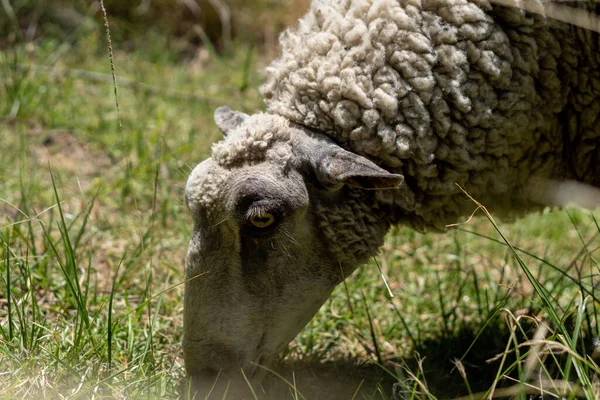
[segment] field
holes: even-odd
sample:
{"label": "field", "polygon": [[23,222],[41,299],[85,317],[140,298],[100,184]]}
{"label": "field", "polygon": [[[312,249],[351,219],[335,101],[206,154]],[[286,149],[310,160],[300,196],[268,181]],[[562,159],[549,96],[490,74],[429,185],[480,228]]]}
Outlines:
{"label": "field", "polygon": [[[207,45],[187,59],[169,50],[164,37],[148,30],[145,47],[124,48],[114,41],[115,91],[103,27],[86,27],[65,38],[43,38],[0,48],[0,398],[185,398],[185,374],[181,352],[183,269],[192,223],[183,200],[183,189],[190,170],[210,154],[210,146],[222,136],[212,121],[213,109],[224,104],[249,113],[263,108],[258,89],[262,79],[260,72],[272,53],[240,41],[220,55]],[[597,398],[600,394],[598,297],[600,246],[600,213],[570,208],[526,216],[513,223],[491,221],[481,212],[445,234],[421,234],[401,227],[390,233],[380,254],[337,288],[328,302],[281,355],[280,368],[269,375],[264,386],[278,394],[273,398],[340,399],[437,398],[527,397],[532,396]],[[260,388],[255,388],[256,398],[272,398]]]}

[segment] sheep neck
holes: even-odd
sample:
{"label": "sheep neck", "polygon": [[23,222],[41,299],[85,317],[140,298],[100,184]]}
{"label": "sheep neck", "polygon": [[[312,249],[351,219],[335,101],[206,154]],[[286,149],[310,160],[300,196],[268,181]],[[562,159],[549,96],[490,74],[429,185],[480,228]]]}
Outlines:
{"label": "sheep neck", "polygon": [[318,226],[325,239],[332,256],[339,262],[346,277],[353,272],[357,267],[367,262],[370,257],[376,254],[378,249],[383,243],[384,237],[390,225],[386,217],[386,212],[373,206],[373,201],[365,198],[375,195],[371,192],[346,188],[337,197],[341,201],[329,202],[318,202],[315,208],[318,221]]}

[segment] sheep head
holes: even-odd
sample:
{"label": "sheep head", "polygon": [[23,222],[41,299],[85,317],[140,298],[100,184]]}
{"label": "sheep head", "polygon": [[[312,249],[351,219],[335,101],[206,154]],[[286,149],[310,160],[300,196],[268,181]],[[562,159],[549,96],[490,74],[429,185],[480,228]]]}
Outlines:
{"label": "sheep head", "polygon": [[375,190],[397,189],[404,177],[385,171],[365,158],[344,150],[324,136],[292,124],[283,117],[267,114],[246,115],[221,106],[215,113],[215,121],[225,135],[225,139],[214,145],[211,157],[198,165],[192,172],[186,185],[186,201],[195,222],[187,258],[184,315],[184,353],[187,372],[209,388],[218,375],[221,382],[236,378],[242,368],[247,378],[261,380],[265,370],[257,365],[267,366],[313,316],[327,299],[334,287],[377,251],[389,226],[384,209],[374,208]]}

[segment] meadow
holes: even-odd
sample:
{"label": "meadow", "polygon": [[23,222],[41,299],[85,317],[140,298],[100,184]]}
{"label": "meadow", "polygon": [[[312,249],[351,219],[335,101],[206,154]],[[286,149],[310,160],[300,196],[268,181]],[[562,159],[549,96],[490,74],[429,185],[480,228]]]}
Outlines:
{"label": "meadow", "polygon": [[[191,55],[178,53],[160,31],[147,30],[132,47],[118,34],[113,41],[116,88],[113,82],[104,29],[100,24],[84,24],[63,36],[44,36],[31,40],[17,40],[0,47],[0,399],[187,398],[181,349],[183,276],[187,245],[193,226],[183,199],[183,189],[190,170],[210,154],[210,146],[222,137],[212,120],[213,109],[225,104],[248,113],[263,109],[258,89],[262,81],[261,69],[275,52],[237,39],[224,51],[217,52],[208,41]],[[482,209],[444,234],[421,234],[402,227],[391,231],[379,255],[345,281],[281,356],[280,367],[268,375],[263,388],[255,388],[255,398],[326,399],[474,398],[494,397],[599,398],[600,391],[598,295],[600,248],[600,212],[568,208],[529,215],[514,221],[493,221]],[[265,391],[277,386],[275,398]]]}

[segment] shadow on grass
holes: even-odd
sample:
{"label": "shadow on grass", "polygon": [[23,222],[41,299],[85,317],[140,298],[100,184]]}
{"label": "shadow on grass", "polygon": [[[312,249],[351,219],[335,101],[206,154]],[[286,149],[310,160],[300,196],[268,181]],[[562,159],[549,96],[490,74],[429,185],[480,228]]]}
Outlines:
{"label": "shadow on grass", "polygon": [[[411,357],[403,359],[388,359],[382,365],[372,362],[359,363],[355,360],[340,360],[325,362],[302,363],[290,364],[283,367],[295,373],[298,390],[308,399],[407,399],[416,397],[446,399],[486,392],[495,384],[496,388],[513,386],[519,378],[519,370],[516,366],[517,356],[514,350],[516,343],[521,344],[532,338],[538,329],[531,318],[520,319],[519,326],[512,334],[508,325],[502,317],[498,316],[492,320],[482,332],[477,331],[481,328],[465,325],[455,329],[452,335],[443,335],[422,341],[412,353]],[[544,368],[551,374],[557,365],[546,364]],[[537,365],[530,366],[532,372],[538,372],[541,366],[538,361]],[[530,347],[526,346],[519,349],[521,358]]]}
{"label": "shadow on grass", "polygon": [[[453,398],[473,393],[484,392],[489,389],[497,378],[501,360],[495,356],[504,352],[511,338],[509,329],[499,317],[498,322],[489,325],[476,340],[477,330],[466,326],[458,330],[450,337],[442,337],[426,340],[415,349],[413,358],[385,361],[383,367],[374,362],[360,362],[356,360],[312,361],[298,361],[288,362],[275,368],[276,373],[268,372],[261,386],[255,388],[256,398],[261,399],[397,399],[420,397]],[[515,362],[515,352],[509,352],[504,363],[505,368]],[[496,386],[500,387],[514,385],[514,381],[503,379]],[[463,375],[456,366],[456,360],[462,359]],[[222,399],[222,393],[208,398]],[[522,342],[526,339],[518,334],[517,341]],[[534,329],[530,328],[526,335],[533,335]],[[417,384],[415,378],[425,385]],[[513,377],[517,378],[516,370]],[[250,395],[244,398],[254,398]]]}

